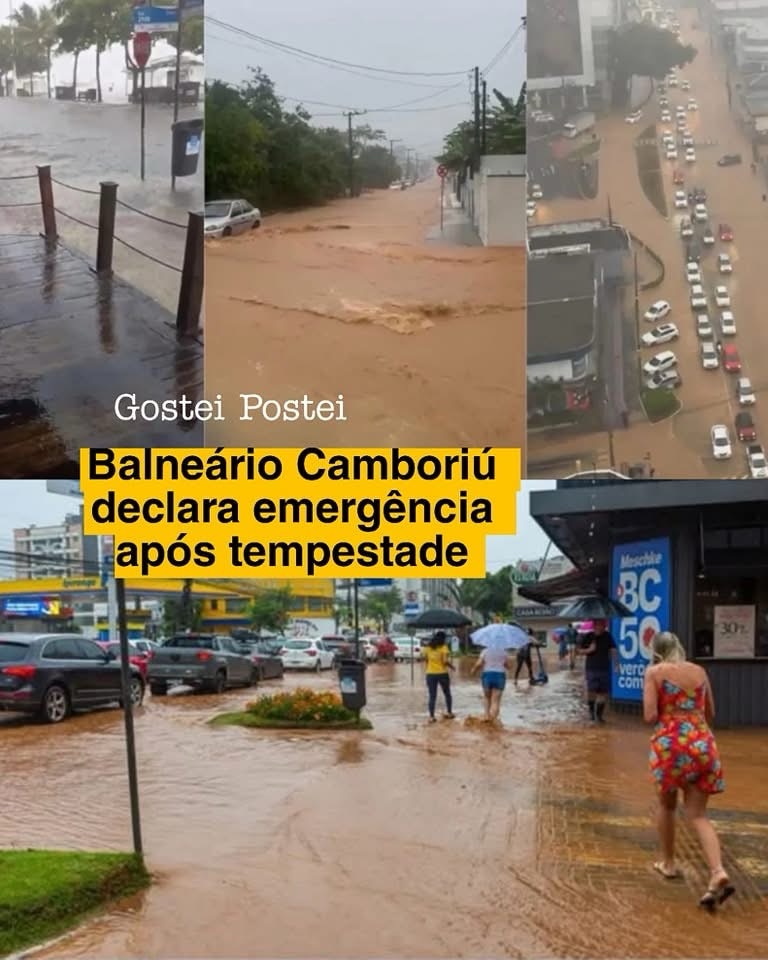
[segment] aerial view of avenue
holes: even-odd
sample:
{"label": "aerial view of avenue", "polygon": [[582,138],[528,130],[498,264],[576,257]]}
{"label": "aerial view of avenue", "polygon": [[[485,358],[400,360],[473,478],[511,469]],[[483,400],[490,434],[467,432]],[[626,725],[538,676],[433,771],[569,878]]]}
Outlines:
{"label": "aerial view of avenue", "polygon": [[613,470],[625,476],[671,478],[750,478],[767,476],[768,424],[759,410],[768,396],[765,358],[768,336],[760,314],[765,237],[768,231],[768,4],[765,0],[558,0],[530,6],[528,26],[528,475],[565,476],[588,470]]}

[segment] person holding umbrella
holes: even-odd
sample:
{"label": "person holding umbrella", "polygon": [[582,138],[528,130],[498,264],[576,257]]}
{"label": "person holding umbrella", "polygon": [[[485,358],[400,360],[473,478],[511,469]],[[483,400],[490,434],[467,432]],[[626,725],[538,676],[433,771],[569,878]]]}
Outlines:
{"label": "person holding umbrella", "polygon": [[524,630],[515,624],[495,623],[477,630],[472,636],[473,643],[483,648],[471,671],[473,675],[482,667],[481,677],[485,703],[484,722],[496,723],[499,718],[501,700],[506,684],[507,670],[510,665],[509,651],[515,647],[519,648],[527,644],[528,638]]}
{"label": "person holding umbrella", "polygon": [[429,723],[436,722],[435,714],[438,689],[442,690],[445,701],[446,709],[445,717],[452,720],[454,716],[452,709],[452,697],[449,671],[453,669],[453,665],[451,661],[451,651],[448,645],[445,631],[439,630],[433,634],[427,647],[423,649],[422,654],[425,664],[425,673],[428,692]]}

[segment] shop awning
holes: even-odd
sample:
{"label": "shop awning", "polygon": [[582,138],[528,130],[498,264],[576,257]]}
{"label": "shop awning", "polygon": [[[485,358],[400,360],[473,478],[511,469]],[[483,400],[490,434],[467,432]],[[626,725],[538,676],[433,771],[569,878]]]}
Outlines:
{"label": "shop awning", "polygon": [[541,603],[550,603],[585,594],[604,593],[602,586],[607,582],[607,567],[602,566],[585,571],[576,569],[560,576],[518,588],[518,594],[529,600]]}

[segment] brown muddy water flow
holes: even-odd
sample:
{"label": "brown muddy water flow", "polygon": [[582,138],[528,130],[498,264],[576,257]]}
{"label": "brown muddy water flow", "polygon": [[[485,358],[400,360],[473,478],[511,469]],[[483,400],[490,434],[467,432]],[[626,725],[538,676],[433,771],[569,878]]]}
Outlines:
{"label": "brown muddy water flow", "polygon": [[[242,705],[253,693],[233,692],[219,698],[181,694],[148,701],[136,716],[145,844],[154,887],[43,952],[44,957],[326,958],[571,957],[765,957],[768,940],[768,792],[765,788],[768,741],[764,732],[720,733],[729,790],[713,807],[738,893],[716,916],[704,915],[695,905],[706,881],[696,845],[682,822],[679,843],[685,878],[673,884],[653,873],[654,835],[650,822],[651,792],[646,772],[647,732],[634,719],[614,717],[600,729],[584,723],[580,675],[553,671],[548,687],[508,686],[499,731],[472,722],[482,708],[478,684],[461,668],[454,682],[458,720],[427,725],[422,670],[404,665],[375,664],[368,671],[371,732],[299,735],[206,726],[212,714]],[[0,793],[0,846],[128,849],[130,833],[121,714],[110,711],[75,718],[54,729],[7,717],[0,721],[3,789]],[[335,688],[334,674],[265,684],[263,690],[302,685]]]}
{"label": "brown muddy water flow", "polygon": [[[439,234],[439,187],[431,181],[405,191],[377,191],[317,209],[265,218],[259,231],[206,243],[206,309],[210,334],[206,346],[206,388],[208,397],[223,396],[228,421],[208,424],[206,442],[213,445],[338,443],[357,446],[489,444],[520,447],[524,440],[524,332],[525,267],[523,247],[489,248],[428,241]],[[265,398],[284,400],[308,394],[315,401],[344,395],[347,422],[240,422],[240,393],[258,393]]]}

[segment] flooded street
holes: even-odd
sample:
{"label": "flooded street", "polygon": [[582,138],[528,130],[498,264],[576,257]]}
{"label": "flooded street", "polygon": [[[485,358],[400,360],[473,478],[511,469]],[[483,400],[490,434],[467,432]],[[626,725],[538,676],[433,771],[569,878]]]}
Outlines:
{"label": "flooded street", "polygon": [[[209,241],[206,248],[206,294],[208,318],[216,327],[206,350],[206,391],[224,396],[227,422],[208,424],[207,441],[211,445],[333,443],[362,446],[487,444],[517,446],[524,442],[524,377],[518,360],[524,351],[524,256],[522,248],[487,248],[440,241],[439,185],[433,180],[404,191],[378,191],[316,209],[266,218],[261,229],[238,237]],[[316,401],[344,394],[347,422],[239,422],[239,393],[253,393],[280,400],[308,395]],[[458,235],[448,215],[443,240]]]}
{"label": "flooded street", "polygon": [[[761,779],[768,757],[764,733],[720,733],[729,791],[713,805],[737,895],[718,916],[703,916],[695,904],[706,882],[693,837],[681,824],[680,849],[685,882],[668,884],[650,870],[656,843],[649,816],[652,798],[646,774],[647,732],[633,719],[613,716],[604,728],[585,725],[580,700],[580,675],[554,671],[546,687],[508,686],[504,701],[504,730],[490,730],[465,720],[480,713],[480,690],[462,663],[455,685],[457,719],[428,726],[421,668],[401,665],[379,664],[368,668],[370,733],[298,734],[208,727],[207,718],[251,699],[246,691],[217,698],[188,695],[149,700],[136,717],[145,847],[156,881],[151,890],[42,953],[49,958],[230,957],[711,957],[764,956],[768,933],[768,801]],[[0,718],[4,779],[0,845],[127,849],[130,837],[121,714],[111,711],[74,719],[55,729]],[[290,677],[261,689],[306,685],[333,689],[336,675]]]}
{"label": "flooded street", "polygon": [[[170,172],[172,107],[152,105],[146,111],[146,180],[140,180],[140,107],[129,104],[100,104],[57,101],[40,98],[0,98],[0,234],[40,233],[42,226],[39,206],[2,208],[4,204],[39,203],[35,166],[49,164],[54,178],[54,203],[60,211],[57,224],[61,239],[94,260],[96,248],[96,231],[82,224],[97,224],[99,183],[110,180],[118,183],[118,200],[185,228],[188,211],[200,211],[203,201],[202,162],[197,175],[177,180],[176,191],[171,191]],[[125,241],[169,265],[164,267],[139,255],[119,242],[115,244],[115,271],[171,311],[177,309],[179,274],[169,267],[181,267],[186,230],[148,219],[118,206],[115,233]],[[182,107],[179,120],[200,116],[200,108]],[[3,177],[16,177],[34,175],[34,179],[4,181]]]}

